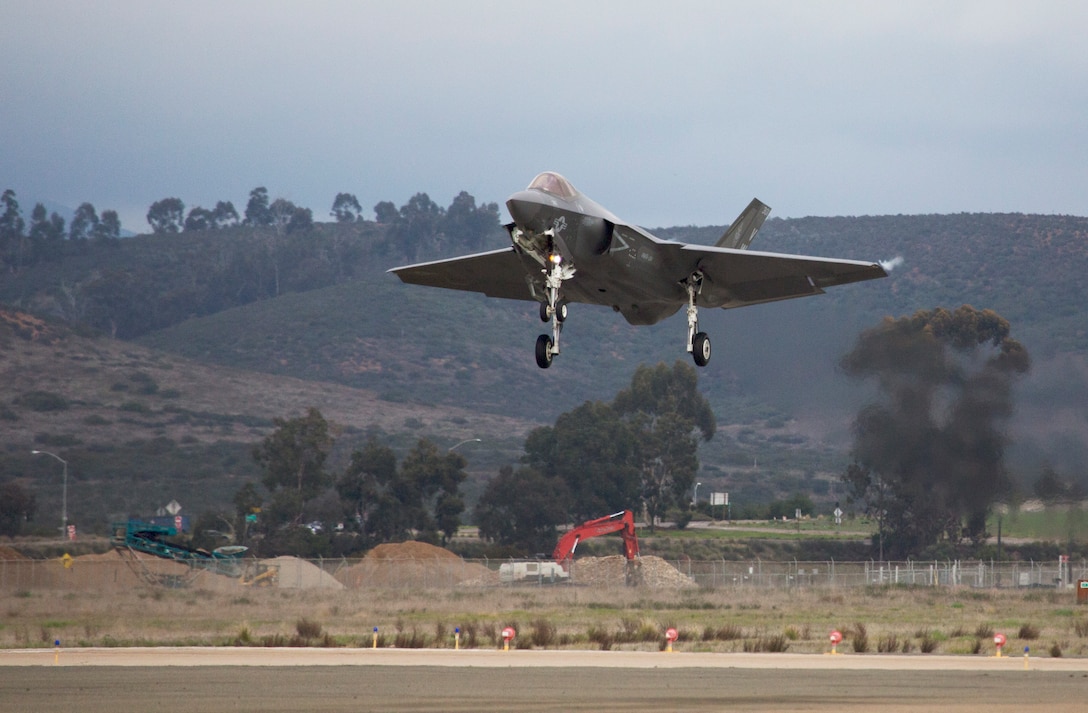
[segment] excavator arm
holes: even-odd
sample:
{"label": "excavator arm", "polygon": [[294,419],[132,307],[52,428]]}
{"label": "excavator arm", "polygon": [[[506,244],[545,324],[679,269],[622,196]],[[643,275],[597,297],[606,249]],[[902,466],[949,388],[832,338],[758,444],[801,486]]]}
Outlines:
{"label": "excavator arm", "polygon": [[639,558],[639,549],[633,514],[625,510],[600,518],[585,522],[573,528],[561,537],[553,552],[553,559],[560,564],[566,572],[569,568],[569,564],[578,545],[582,540],[613,533],[620,532],[623,539],[625,554],[629,564]]}

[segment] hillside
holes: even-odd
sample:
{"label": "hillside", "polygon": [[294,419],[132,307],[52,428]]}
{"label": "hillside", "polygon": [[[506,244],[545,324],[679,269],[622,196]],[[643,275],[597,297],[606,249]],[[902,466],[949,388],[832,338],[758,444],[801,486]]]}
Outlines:
{"label": "hillside", "polygon": [[352,448],[362,445],[371,433],[405,450],[420,436],[448,446],[468,438],[486,438],[489,448],[475,452],[465,449],[472,472],[480,476],[515,458],[527,430],[537,424],[463,409],[388,403],[368,390],[199,363],[118,340],[78,335],[63,325],[5,309],[0,312],[0,382],[8,384],[0,408],[0,474],[32,486],[38,498],[40,519],[61,510],[56,461],[29,454],[33,448],[62,454],[69,463],[69,509],[72,521],[104,526],[103,517],[147,516],[174,498],[195,515],[207,507],[229,508],[232,495],[247,480],[259,477],[249,455],[251,446],[273,430],[273,419],[299,415],[314,405],[333,423],[338,442],[330,465],[341,468]]}
{"label": "hillside", "polygon": [[[769,419],[788,422],[795,431],[785,439],[841,452],[849,444],[849,423],[866,392],[838,374],[836,364],[860,332],[886,315],[901,316],[918,310],[969,304],[993,309],[1011,320],[1014,334],[1034,357],[1033,373],[1023,382],[1016,426],[1024,468],[1044,457],[1070,468],[1085,454],[1088,332],[1082,305],[1088,304],[1088,219],[1073,216],[951,215],[771,220],[760,234],[757,247],[767,251],[889,260],[899,258],[888,279],[838,288],[818,297],[730,311],[702,311],[701,326],[714,338],[715,356],[699,379],[722,425],[758,426]],[[458,406],[546,422],[588,399],[610,399],[640,363],[686,359],[682,314],[649,328],[633,328],[607,309],[574,304],[564,331],[564,352],[551,370],[540,371],[533,362],[532,343],[542,327],[531,304],[403,285],[390,275],[374,273],[340,285],[257,303],[185,323],[142,338],[144,344],[201,360],[291,376],[313,377],[373,390],[389,401]],[[712,243],[721,227],[667,229],[658,232],[677,239]]]}
{"label": "hillside", "polygon": [[[449,444],[477,436],[489,442],[469,452],[474,484],[517,458],[525,432],[590,399],[610,400],[640,364],[684,359],[682,315],[648,328],[634,328],[607,309],[574,305],[564,331],[564,353],[547,372],[536,368],[531,347],[542,326],[532,304],[402,285],[384,270],[408,259],[390,254],[380,226],[319,226],[313,234],[295,235],[282,247],[296,257],[268,263],[267,243],[253,231],[142,237],[56,265],[41,265],[0,283],[3,299],[77,317],[83,304],[88,321],[118,333],[167,324],[130,343],[63,332],[43,339],[31,328],[7,325],[2,366],[13,389],[4,396],[0,429],[7,447],[0,473],[45,478],[53,471],[24,455],[30,442],[64,449],[120,467],[128,490],[109,512],[135,511],[170,499],[146,493],[145,480],[188,482],[199,463],[199,498],[229,498],[231,479],[220,474],[252,475],[248,448],[270,428],[271,420],[316,405],[345,432],[344,447],[378,427],[401,447],[421,434]],[[715,357],[700,374],[700,386],[715,410],[721,431],[701,451],[703,490],[727,490],[752,503],[800,490],[834,501],[834,478],[848,460],[851,419],[868,394],[866,387],[842,378],[835,365],[861,331],[886,316],[967,303],[1000,312],[1033,356],[1033,372],[1019,387],[1012,457],[1022,481],[1031,481],[1045,462],[1078,479],[1088,454],[1088,332],[1082,306],[1088,303],[1088,219],[1074,216],[967,215],[770,219],[753,247],[766,251],[898,261],[889,279],[838,288],[814,298],[701,315],[701,325],[714,339]],[[71,405],[63,412],[37,412],[15,403],[26,392],[60,393]],[[711,244],[722,227],[655,230],[663,237]],[[427,256],[461,252],[458,245],[435,239]],[[231,274],[249,276],[232,290]]]}

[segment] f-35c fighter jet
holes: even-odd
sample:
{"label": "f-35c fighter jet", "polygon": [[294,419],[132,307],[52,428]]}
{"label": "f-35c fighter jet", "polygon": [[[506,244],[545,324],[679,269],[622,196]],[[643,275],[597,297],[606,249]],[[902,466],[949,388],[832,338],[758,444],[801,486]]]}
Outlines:
{"label": "f-35c fighter jet", "polygon": [[514,222],[506,226],[512,243],[508,248],[390,269],[405,283],[479,292],[491,297],[537,301],[542,322],[551,322],[551,334],[541,334],[536,341],[537,366],[547,369],[560,351],[560,334],[571,302],[610,306],[633,325],[652,325],[686,307],[687,319],[686,349],[699,367],[707,364],[711,355],[710,337],[698,328],[699,307],[727,309],[823,293],[827,287],[887,276],[883,267],[876,263],[751,251],[747,249],[771,209],[755,198],[712,247],[659,239],[642,228],[625,222],[575,189],[567,179],[552,171],[538,175],[525,190],[513,194],[505,203]]}

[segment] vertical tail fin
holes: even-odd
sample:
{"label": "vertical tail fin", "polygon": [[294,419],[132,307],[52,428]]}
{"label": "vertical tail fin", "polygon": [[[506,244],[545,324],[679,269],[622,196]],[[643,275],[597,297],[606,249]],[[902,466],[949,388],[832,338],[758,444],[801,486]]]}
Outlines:
{"label": "vertical tail fin", "polygon": [[763,224],[771,209],[757,199],[753,199],[747,207],[737,218],[716,243],[714,247],[719,247],[746,250]]}

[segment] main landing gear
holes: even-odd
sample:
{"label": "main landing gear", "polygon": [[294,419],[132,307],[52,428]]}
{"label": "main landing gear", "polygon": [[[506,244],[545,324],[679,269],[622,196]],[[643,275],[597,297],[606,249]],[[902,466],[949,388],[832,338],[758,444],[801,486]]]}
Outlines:
{"label": "main landing gear", "polygon": [[688,296],[687,315],[688,330],[686,350],[691,353],[696,366],[703,367],[707,365],[711,356],[711,345],[709,337],[705,332],[698,331],[698,321],[696,301],[696,296],[701,288],[703,277],[702,273],[697,271],[683,282]]}

